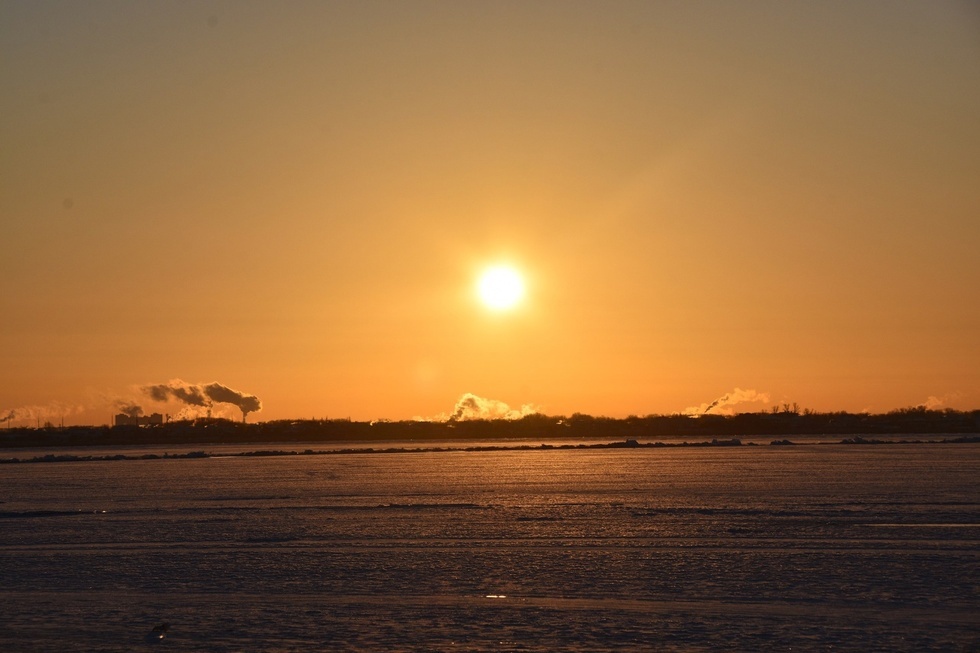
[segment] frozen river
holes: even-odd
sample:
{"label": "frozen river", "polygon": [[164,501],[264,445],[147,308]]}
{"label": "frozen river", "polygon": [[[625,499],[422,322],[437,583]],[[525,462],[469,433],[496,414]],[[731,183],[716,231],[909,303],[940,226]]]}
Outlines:
{"label": "frozen river", "polygon": [[[0,465],[0,650],[6,651],[591,651],[831,650],[836,651],[980,651],[980,444],[897,444],[876,446],[815,445],[696,448],[422,452],[272,457],[229,457]],[[164,640],[153,639],[153,626],[170,624]]]}

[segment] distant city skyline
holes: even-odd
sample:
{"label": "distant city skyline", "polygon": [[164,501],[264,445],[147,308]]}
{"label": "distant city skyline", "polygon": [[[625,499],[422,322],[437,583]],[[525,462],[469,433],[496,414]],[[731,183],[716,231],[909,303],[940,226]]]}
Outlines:
{"label": "distant city skyline", "polygon": [[318,416],[400,420],[451,415],[468,395],[496,410],[613,416],[766,410],[786,402],[819,411],[882,412],[909,406],[980,408],[980,183],[980,9],[972,2],[548,2],[512,3],[18,2],[0,0],[0,216],[4,233],[0,261],[0,413],[1,425],[104,424],[128,402],[159,413],[205,410],[248,422]]}

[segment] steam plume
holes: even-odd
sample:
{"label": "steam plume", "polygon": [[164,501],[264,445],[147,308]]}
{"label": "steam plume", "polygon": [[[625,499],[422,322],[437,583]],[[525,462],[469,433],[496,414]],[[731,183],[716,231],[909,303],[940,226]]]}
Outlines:
{"label": "steam plume", "polygon": [[244,421],[248,413],[261,410],[262,406],[261,402],[258,397],[242,393],[218,383],[211,383],[204,386],[204,391],[207,397],[212,401],[220,403],[228,403],[236,405],[242,412]]}
{"label": "steam plume", "polygon": [[248,413],[261,410],[262,404],[258,397],[243,393],[216,382],[204,384],[189,384],[177,378],[164,384],[154,384],[141,386],[140,390],[154,401],[165,402],[172,399],[191,406],[204,407],[210,409],[214,403],[227,403],[237,406],[242,412],[243,422],[246,418]]}
{"label": "steam plume", "polygon": [[160,384],[144,386],[140,389],[155,401],[164,402],[172,398],[189,405],[205,407],[211,405],[200,386],[186,383],[179,379],[175,379],[166,384]]}
{"label": "steam plume", "polygon": [[54,421],[84,410],[84,406],[67,405],[56,402],[51,402],[46,405],[35,405],[23,406],[0,413],[0,424],[21,421],[32,423]]}
{"label": "steam plume", "polygon": [[735,413],[734,406],[744,403],[769,403],[770,399],[769,393],[761,392],[751,389],[745,390],[736,387],[733,391],[709,403],[703,403],[699,406],[688,407],[683,413],[690,415],[704,415],[713,410],[717,414],[731,415]]}
{"label": "steam plume", "polygon": [[121,400],[116,401],[116,407],[120,413],[124,414],[132,418],[139,417],[144,414],[142,407],[134,403]]}
{"label": "steam plume", "polygon": [[533,406],[526,404],[522,406],[520,410],[513,409],[507,404],[498,400],[480,397],[471,393],[464,393],[457,402],[452,414],[447,420],[454,421],[481,419],[519,419],[526,415],[538,412]]}
{"label": "steam plume", "polygon": [[925,401],[918,406],[929,410],[939,410],[947,406],[952,401],[954,401],[960,398],[961,394],[960,392],[953,392],[955,393],[948,394],[938,397],[930,395]]}

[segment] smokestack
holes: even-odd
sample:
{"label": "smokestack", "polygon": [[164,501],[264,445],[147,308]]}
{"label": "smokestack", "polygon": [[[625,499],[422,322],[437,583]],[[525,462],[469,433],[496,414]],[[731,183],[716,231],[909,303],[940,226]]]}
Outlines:
{"label": "smokestack", "polygon": [[727,402],[728,398],[727,394],[721,398],[714,401],[704,410],[702,414],[705,415],[714,408],[719,405],[719,403]]}

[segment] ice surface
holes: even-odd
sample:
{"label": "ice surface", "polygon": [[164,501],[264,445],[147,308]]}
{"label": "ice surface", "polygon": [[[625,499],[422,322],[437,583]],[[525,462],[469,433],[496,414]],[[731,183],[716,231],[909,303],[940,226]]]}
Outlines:
{"label": "ice surface", "polygon": [[[497,451],[85,462],[0,466],[0,651],[129,651],[149,648],[178,651],[593,651],[814,650],[863,651],[980,650],[980,445],[820,446],[674,449]],[[164,639],[153,638],[154,626],[169,623]]]}

